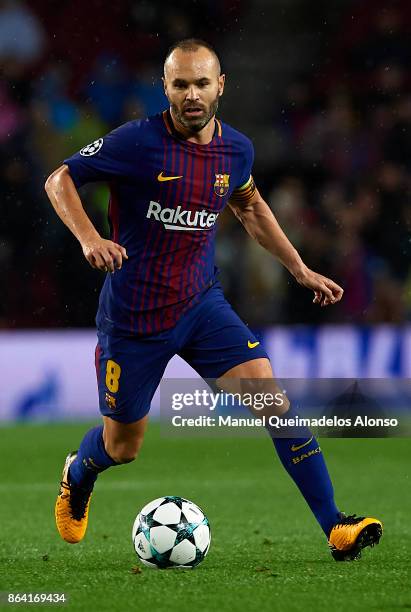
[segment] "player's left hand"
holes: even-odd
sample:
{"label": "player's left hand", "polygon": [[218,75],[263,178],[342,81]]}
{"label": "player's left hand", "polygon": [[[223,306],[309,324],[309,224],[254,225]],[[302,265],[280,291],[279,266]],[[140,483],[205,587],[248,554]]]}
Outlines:
{"label": "player's left hand", "polygon": [[336,283],[330,279],[307,268],[306,268],[303,273],[296,277],[297,283],[314,291],[314,296],[313,303],[318,304],[322,307],[339,302],[343,296],[344,290]]}

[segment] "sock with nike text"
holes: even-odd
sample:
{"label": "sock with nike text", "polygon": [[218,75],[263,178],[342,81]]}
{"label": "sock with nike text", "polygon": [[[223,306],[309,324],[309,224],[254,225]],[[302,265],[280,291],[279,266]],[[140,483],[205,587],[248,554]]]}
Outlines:
{"label": "sock with nike text", "polygon": [[[321,449],[317,441],[308,428],[298,427],[298,437],[292,438],[276,438],[274,429],[268,429],[281,462],[301,492],[314,515],[327,537],[328,537],[332,528],[339,521],[339,511],[335,504],[333,487]],[[299,415],[291,408],[281,418],[294,418]]]}

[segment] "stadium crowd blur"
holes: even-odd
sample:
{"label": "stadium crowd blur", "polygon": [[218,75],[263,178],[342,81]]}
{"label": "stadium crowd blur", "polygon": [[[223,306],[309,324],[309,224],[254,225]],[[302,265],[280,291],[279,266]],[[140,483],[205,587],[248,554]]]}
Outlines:
{"label": "stadium crowd blur", "polygon": [[[295,283],[289,274],[248,237],[229,210],[220,220],[217,256],[227,297],[250,325],[258,327],[269,324],[334,322],[363,324],[407,321],[411,311],[411,138],[410,134],[411,112],[411,6],[405,2],[391,2],[377,10],[377,3],[347,2],[339,27],[326,34],[316,71],[296,72],[264,120],[283,142],[281,157],[270,168],[255,166],[255,179],[285,231],[310,267],[332,277],[346,289],[343,302],[335,308],[320,309],[311,305],[311,295]],[[166,48],[176,40],[193,35],[206,39],[222,51],[227,26],[244,18],[247,2],[187,0],[166,8],[161,1],[83,2],[71,0],[56,7],[54,0],[0,0],[0,128],[1,194],[0,259],[5,287],[0,305],[1,328],[92,326],[103,276],[87,266],[77,242],[57,218],[43,190],[45,178],[67,156],[123,122],[158,112],[166,107],[161,84],[161,64]],[[93,221],[106,230],[107,191],[104,184],[84,187],[81,194]],[[230,124],[230,111],[222,102],[220,116]]]}

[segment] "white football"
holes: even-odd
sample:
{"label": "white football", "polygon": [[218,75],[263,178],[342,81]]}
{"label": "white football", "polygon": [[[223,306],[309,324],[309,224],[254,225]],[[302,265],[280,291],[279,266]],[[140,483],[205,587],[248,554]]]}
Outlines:
{"label": "white football", "polygon": [[158,569],[175,568],[194,568],[202,562],[209,550],[211,539],[211,531],[207,517],[197,505],[190,501],[177,496],[166,496],[154,500],[145,505],[135,519],[132,530],[132,539],[135,551],[143,564],[149,567]]}

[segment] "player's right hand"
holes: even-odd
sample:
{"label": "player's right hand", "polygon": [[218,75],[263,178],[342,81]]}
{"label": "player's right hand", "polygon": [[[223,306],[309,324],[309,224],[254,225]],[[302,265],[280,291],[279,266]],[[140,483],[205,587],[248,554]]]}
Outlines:
{"label": "player's right hand", "polygon": [[82,244],[82,248],[84,256],[92,267],[99,270],[112,273],[117,269],[121,269],[123,261],[123,259],[129,259],[125,248],[114,242],[101,238],[97,238]]}

